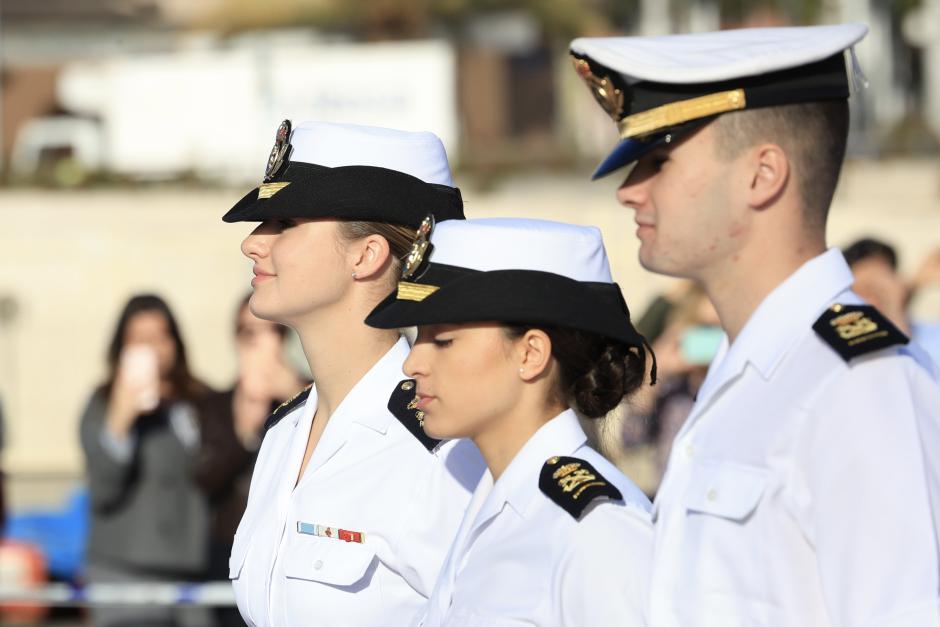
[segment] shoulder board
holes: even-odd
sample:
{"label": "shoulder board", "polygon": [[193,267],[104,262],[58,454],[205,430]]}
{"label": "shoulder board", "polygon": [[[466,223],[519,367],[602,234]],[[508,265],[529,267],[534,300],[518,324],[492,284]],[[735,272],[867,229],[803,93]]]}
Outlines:
{"label": "shoulder board", "polygon": [[427,435],[423,429],[423,412],[415,407],[417,399],[415,393],[415,380],[407,379],[398,383],[391,395],[387,406],[389,410],[402,424],[428,451],[433,451],[441,441]]}
{"label": "shoulder board", "polygon": [[556,456],[548,459],[543,466],[539,480],[539,489],[553,501],[578,520],[589,504],[598,498],[606,497],[612,500],[622,500],[622,494],[586,461],[574,457]]}
{"label": "shoulder board", "polygon": [[906,345],[909,341],[908,337],[875,308],[869,305],[852,305],[834,304],[825,311],[813,325],[813,330],[847,362],[856,357],[896,345]]}
{"label": "shoulder board", "polygon": [[312,383],[299,393],[276,408],[268,418],[265,423],[264,428],[265,433],[279,422],[283,418],[296,408],[304,403],[309,395],[312,387]]}

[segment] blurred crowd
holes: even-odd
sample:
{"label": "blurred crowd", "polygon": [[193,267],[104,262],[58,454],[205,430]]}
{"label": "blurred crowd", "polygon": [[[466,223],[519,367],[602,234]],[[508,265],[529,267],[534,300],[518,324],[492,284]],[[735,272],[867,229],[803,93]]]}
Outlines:
{"label": "blurred crowd", "polygon": [[[664,472],[674,438],[690,413],[697,393],[705,378],[709,365],[721,346],[723,336],[716,311],[702,290],[691,282],[678,282],[672,290],[657,297],[638,320],[637,326],[652,344],[657,360],[659,383],[649,391],[650,397],[637,404],[623,424],[621,441],[627,454],[645,452],[642,458],[649,468],[637,474],[648,477],[642,486],[653,496]],[[914,275],[907,277],[899,271],[899,254],[892,244],[872,237],[865,237],[851,243],[842,250],[854,276],[854,291],[881,312],[913,341],[912,350],[927,352],[935,364],[940,365],[940,309],[927,319],[919,320],[912,316],[912,305],[920,294],[931,288],[940,288],[940,247],[918,262]]]}
{"label": "blurred crowd", "polygon": [[[213,390],[190,371],[182,334],[169,304],[157,294],[132,296],[121,311],[107,351],[108,376],[91,394],[81,418],[80,436],[86,462],[89,530],[81,579],[85,584],[228,581],[228,560],[236,529],[246,506],[253,467],[269,413],[309,384],[284,355],[289,329],[253,316],[246,296],[236,308],[233,327],[238,377],[227,390]],[[673,439],[686,418],[724,337],[715,311],[704,292],[691,283],[680,282],[654,300],[640,318],[637,326],[649,338],[657,357],[659,380],[647,399],[633,407],[621,431],[621,445],[627,452],[645,449],[652,479],[642,486],[653,495],[665,469]],[[915,340],[914,350],[925,350],[940,365],[940,310],[930,321],[912,318],[911,303],[925,289],[940,287],[940,248],[922,259],[910,278],[899,272],[898,253],[890,243],[864,237],[842,250],[855,276],[855,291]],[[225,627],[244,624],[234,607],[209,608],[190,605],[94,606],[89,618],[100,627]],[[0,444],[2,440],[2,415],[0,411]]]}

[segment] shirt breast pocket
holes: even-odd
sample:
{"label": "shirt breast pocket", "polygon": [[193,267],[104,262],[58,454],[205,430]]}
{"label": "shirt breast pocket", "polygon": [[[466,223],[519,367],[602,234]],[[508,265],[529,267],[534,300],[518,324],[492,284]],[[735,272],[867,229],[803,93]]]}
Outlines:
{"label": "shirt breast pocket", "polygon": [[343,589],[350,592],[357,592],[369,586],[377,564],[376,551],[363,544],[297,534],[289,545],[288,553],[284,558],[284,575],[289,579],[320,583]]}
{"label": "shirt breast pocket", "polygon": [[770,477],[767,469],[736,463],[704,462],[693,470],[692,479],[686,497],[685,505],[688,514],[703,514],[720,518],[737,523],[745,523],[756,509],[767,488]]}
{"label": "shirt breast pocket", "polygon": [[[764,613],[763,607],[772,607],[767,570],[775,540],[772,527],[768,527],[768,517],[762,515],[760,504],[771,488],[772,475],[769,469],[732,462],[704,462],[692,469],[692,479],[685,497],[684,569],[680,576],[696,588],[704,604],[701,612],[702,624],[751,625],[780,624],[759,619]],[[725,601],[730,598],[735,599],[734,610],[730,614]]]}

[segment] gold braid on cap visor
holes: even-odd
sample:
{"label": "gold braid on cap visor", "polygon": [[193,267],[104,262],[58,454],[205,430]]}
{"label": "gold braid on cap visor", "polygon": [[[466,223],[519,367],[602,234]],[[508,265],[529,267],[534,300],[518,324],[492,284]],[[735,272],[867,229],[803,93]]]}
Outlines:
{"label": "gold braid on cap visor", "polygon": [[746,102],[744,89],[735,89],[667,104],[625,117],[617,123],[621,139],[634,138],[697,119],[745,108]]}
{"label": "gold braid on cap visor", "polygon": [[399,300],[406,300],[420,302],[427,298],[430,295],[440,289],[438,286],[414,283],[403,281],[399,281],[396,298]]}

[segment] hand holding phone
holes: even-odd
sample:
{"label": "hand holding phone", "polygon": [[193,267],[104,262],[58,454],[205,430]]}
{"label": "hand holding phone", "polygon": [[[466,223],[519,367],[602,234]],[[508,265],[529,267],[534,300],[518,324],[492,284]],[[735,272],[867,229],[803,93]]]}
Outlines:
{"label": "hand holding phone", "polygon": [[134,400],[135,409],[140,412],[147,412],[155,410],[159,402],[159,376],[156,352],[148,345],[132,345],[125,348],[121,356],[119,378],[120,384],[126,387]]}

